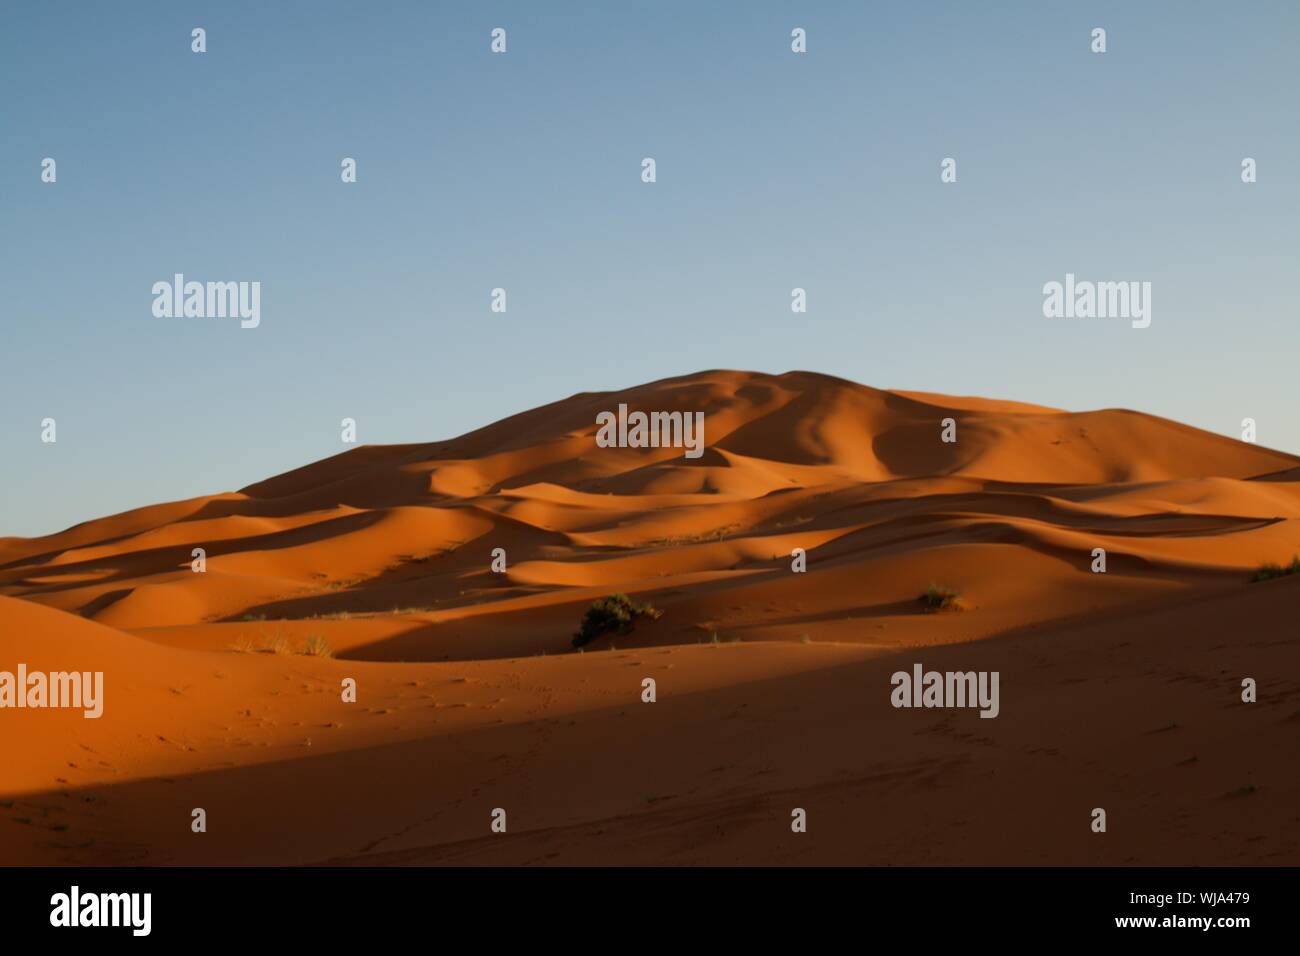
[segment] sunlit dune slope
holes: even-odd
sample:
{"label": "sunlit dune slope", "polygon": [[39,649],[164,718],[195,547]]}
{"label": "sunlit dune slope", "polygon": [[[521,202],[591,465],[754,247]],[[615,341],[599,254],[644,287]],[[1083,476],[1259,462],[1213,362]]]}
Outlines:
{"label": "sunlit dune slope", "polygon": [[[1136,412],[1109,410],[1075,413],[1010,402],[880,390],[819,374],[712,371],[608,393],[582,393],[443,442],[354,449],[233,492],[155,506],[85,523],[46,538],[0,538],[0,594],[23,598],[178,646],[221,650],[238,643],[323,635],[341,657],[420,660],[492,657],[562,651],[587,602],[616,590],[645,595],[667,613],[636,637],[651,644],[723,639],[829,639],[888,645],[976,639],[1034,623],[1168,599],[1183,589],[1239,583],[1258,565],[1300,553],[1300,459]],[[704,435],[698,458],[678,448],[603,448],[596,444],[597,416],[620,408],[703,415]],[[971,614],[936,621],[916,612],[915,597],[932,581],[958,590]],[[1090,573],[1094,548],[1107,551],[1107,575]],[[195,547],[206,550],[206,572],[190,570]],[[795,548],[807,553],[807,572],[791,571]],[[490,569],[495,549],[505,551],[505,572]]]}
{"label": "sunlit dune slope", "polygon": [[[104,716],[91,720],[74,710],[4,710],[6,759],[0,770],[0,858],[43,863],[576,863],[609,862],[1295,863],[1295,772],[1283,755],[1300,711],[1294,619],[1300,576],[1254,583],[1258,567],[1300,555],[1300,458],[1127,410],[1071,412],[990,399],[879,390],[819,374],[709,371],[612,393],[582,393],[443,442],[355,449],[235,491],[137,509],[40,538],[0,538],[0,668],[104,673]],[[889,705],[890,672],[911,664],[999,671],[1006,689],[1000,717],[896,710]],[[629,411],[703,413],[703,443],[694,457],[680,447],[599,447],[597,415]],[[570,640],[590,602],[621,591],[663,613],[575,650]],[[1092,841],[1080,814],[1102,802],[1124,838]],[[957,609],[928,614],[918,598],[932,584],[956,592]],[[487,812],[509,806],[512,839],[488,834]],[[791,842],[789,807],[807,807],[815,825]],[[1259,678],[1259,704],[1239,703],[1241,677]],[[194,807],[210,814],[207,835],[189,829]],[[659,682],[653,707],[641,699],[644,678]]]}

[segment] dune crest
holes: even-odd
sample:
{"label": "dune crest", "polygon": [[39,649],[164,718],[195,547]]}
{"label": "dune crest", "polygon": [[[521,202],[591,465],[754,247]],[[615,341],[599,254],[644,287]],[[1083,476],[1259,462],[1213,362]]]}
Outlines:
{"label": "dune crest", "polygon": [[[721,812],[759,820],[813,786],[847,816],[858,799],[919,799],[940,815],[929,780],[989,758],[1038,772],[1037,753],[1094,754],[1068,765],[1060,780],[1094,779],[1100,745],[1083,719],[1045,741],[1060,706],[1079,717],[1095,698],[1075,694],[1075,682],[1163,674],[1143,704],[1110,701],[1125,722],[1175,704],[1192,724],[1222,704],[1185,681],[1220,681],[1225,645],[1244,670],[1295,665],[1290,616],[1297,580],[1249,584],[1256,567],[1300,554],[1300,458],[1127,410],[1073,412],[989,399],[879,390],[821,374],[708,371],[614,392],[578,394],[443,442],[358,448],[231,492],[141,508],[38,538],[0,538],[0,664],[103,669],[107,704],[103,721],[24,711],[17,726],[31,743],[0,775],[0,847],[17,859],[110,862],[390,862],[599,860],[607,820],[633,860],[664,863],[663,828],[687,834]],[[940,722],[926,736],[884,707],[891,660],[923,654],[926,667],[970,660],[980,647],[996,654],[1016,705],[962,737]],[[678,447],[599,447],[598,416],[624,404],[632,411],[703,413],[704,446],[697,458]],[[513,850],[481,839],[473,803],[509,766],[537,788],[511,791],[534,832]],[[570,640],[591,601],[622,591],[664,613],[574,652]],[[844,750],[814,742],[828,725],[902,728],[866,750],[876,763],[846,784]],[[168,817],[179,798],[238,819],[241,836],[196,847]],[[1298,688],[1273,686],[1269,706],[1232,718],[1257,746],[1276,744]],[[1201,813],[1219,814],[1240,739],[1216,737],[1204,748],[1224,761],[1202,772]],[[769,855],[729,831],[691,858],[707,862],[804,858],[793,845]],[[1024,806],[982,785],[983,775],[965,781],[993,818],[1010,806],[1023,818],[1053,779],[1023,789]],[[620,719],[644,765],[621,767],[599,723]],[[1197,851],[1154,822],[1151,862],[1193,858]],[[61,828],[70,805],[86,838],[50,849],[35,820]],[[931,583],[957,591],[961,613],[926,613],[917,599]],[[301,782],[374,812],[343,818],[333,803],[304,809]],[[638,710],[641,677],[648,671],[679,710]],[[425,791],[385,788],[382,802],[364,781],[405,779],[413,767],[439,767],[447,774],[416,772]],[[575,794],[563,766],[591,765],[605,787]],[[363,704],[339,704],[343,677],[363,682]],[[1191,658],[1145,657],[1148,638],[1162,655],[1178,640]],[[972,862],[948,844],[924,844],[953,862]],[[1088,859],[1084,846],[1065,845],[1054,861]],[[240,798],[249,786],[264,796],[255,814]],[[1032,855],[1005,852],[985,847],[1006,862],[1036,862]],[[828,843],[816,859],[855,861]],[[193,548],[205,549],[205,571],[192,571]],[[1224,634],[1240,618],[1250,629]]]}
{"label": "dune crest", "polygon": [[[1094,588],[1076,556],[1103,546],[1127,585],[1102,589],[1122,601],[1208,577],[1234,578],[1255,564],[1281,557],[1295,539],[1298,458],[1121,409],[1075,413],[1010,402],[880,390],[808,371],[777,375],[712,370],[615,392],[579,394],[447,441],[355,449],[229,493],[146,508],[86,523],[41,539],[0,538],[0,594],[33,600],[121,628],[202,627],[260,617],[295,621],[342,613],[393,618],[385,632],[419,632],[399,646],[429,660],[461,654],[440,645],[433,624],[402,626],[410,607],[471,632],[538,614],[533,644],[503,643],[502,654],[558,649],[580,602],[608,589],[669,592],[692,611],[665,640],[681,640],[683,627],[730,625],[752,636],[786,636],[799,614],[758,614],[749,594],[790,589],[790,553],[799,546],[811,553],[804,603],[854,621],[907,598],[926,574],[941,574],[992,606],[1013,588],[990,581],[978,553],[1001,546],[1026,579],[1022,605],[1039,582],[1074,576],[1080,595]],[[705,453],[691,459],[679,448],[598,447],[598,416],[622,405],[635,411],[703,413]],[[1027,606],[1022,613],[982,616],[980,634],[1042,617]],[[831,579],[849,573],[864,577],[851,602]],[[747,606],[740,614],[715,611],[729,590]],[[206,574],[189,570],[196,546],[207,552]],[[488,569],[495,548],[506,550],[506,573]],[[365,655],[385,656],[367,634]],[[946,422],[957,440],[940,440]]]}

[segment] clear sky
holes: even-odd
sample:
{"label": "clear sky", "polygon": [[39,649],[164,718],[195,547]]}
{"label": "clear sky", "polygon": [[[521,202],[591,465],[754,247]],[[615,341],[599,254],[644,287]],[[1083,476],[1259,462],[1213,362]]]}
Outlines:
{"label": "clear sky", "polygon": [[[705,368],[813,369],[881,387],[973,394],[1072,408],[1130,407],[1236,436],[1244,416],[1257,419],[1261,444],[1300,453],[1297,261],[1300,250],[1300,4],[1293,2],[657,2],[84,3],[7,0],[0,15],[0,535],[45,533],[125,508],[236,488],[342,450],[339,419],[356,418],[362,444],[443,439],[574,392],[627,386]],[[151,286],[179,271],[192,279],[261,281],[261,327],[242,330],[234,320],[154,318]],[[1152,323],[1044,319],[1042,285],[1065,277],[1152,282]],[[808,314],[790,313],[790,289],[807,289]],[[1107,29],[1107,53],[1089,52],[1091,28]],[[493,287],[507,289],[508,313],[488,310]],[[1257,159],[1258,183],[1241,183],[1242,157]],[[492,28],[507,29],[507,53],[489,52]],[[357,159],[358,183],[340,182],[342,158]],[[792,28],[807,29],[807,54],[790,52]],[[206,28],[208,52],[191,53],[191,28]],[[641,158],[656,158],[658,182],[641,183]],[[939,182],[944,157],[957,159],[957,183]],[[40,442],[43,418],[57,419],[57,443]],[[57,183],[41,183],[43,158],[57,160]]]}

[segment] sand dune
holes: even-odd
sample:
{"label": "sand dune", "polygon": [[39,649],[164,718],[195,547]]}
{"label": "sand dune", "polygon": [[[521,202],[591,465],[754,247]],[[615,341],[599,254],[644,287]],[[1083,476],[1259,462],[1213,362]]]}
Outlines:
{"label": "sand dune", "polygon": [[[102,720],[37,709],[0,714],[22,744],[0,773],[0,851],[23,862],[1147,862],[1298,862],[1293,742],[1300,699],[1300,643],[1293,626],[1300,578],[1251,584],[1256,567],[1300,554],[1300,458],[1127,410],[1069,412],[1015,402],[877,390],[820,374],[713,371],[611,393],[583,393],[444,442],[355,449],[237,491],[139,509],[39,538],[0,538],[0,671],[15,665],[104,670],[109,697]],[[1001,669],[1009,702],[999,719],[890,708],[888,674],[923,652],[927,664]],[[676,448],[598,448],[595,416],[618,408],[705,413],[705,450],[695,459]],[[655,605],[663,616],[575,654],[569,640],[589,602],[619,590]],[[1127,822],[1100,845],[1074,817],[1109,800]],[[924,614],[916,598],[932,582],[959,591],[962,612]],[[823,833],[790,834],[789,806],[817,805]],[[1234,704],[1241,675],[1266,686],[1258,705]],[[222,822],[205,836],[188,831],[192,806]],[[510,838],[489,834],[488,812],[510,808]],[[640,703],[641,679],[659,680],[659,702]],[[358,703],[339,701],[343,677],[359,681]],[[334,658],[303,655],[308,640],[328,642]],[[1106,549],[1107,573],[1092,573],[1093,548]],[[206,572],[191,571],[192,549],[206,550]],[[793,550],[806,551],[807,572],[792,572]],[[955,421],[957,441],[941,441],[944,419]],[[505,572],[490,569],[496,548],[506,551]],[[1259,844],[1268,825],[1292,835]]]}

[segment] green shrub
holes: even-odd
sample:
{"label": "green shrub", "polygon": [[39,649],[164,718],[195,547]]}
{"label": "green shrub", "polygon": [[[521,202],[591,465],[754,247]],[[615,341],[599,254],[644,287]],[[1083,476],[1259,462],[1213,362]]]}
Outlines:
{"label": "green shrub", "polygon": [[626,594],[618,593],[594,601],[585,613],[578,632],[573,635],[573,646],[581,647],[603,634],[610,632],[625,634],[632,630],[634,621],[638,616],[656,620],[662,613],[651,606],[635,604]]}
{"label": "green shrub", "polygon": [[1252,578],[1252,582],[1266,581],[1294,574],[1300,573],[1300,556],[1294,556],[1289,565],[1284,566],[1274,563],[1267,563],[1259,567]]}
{"label": "green shrub", "polygon": [[932,583],[920,596],[919,600],[926,612],[934,612],[946,610],[957,610],[961,608],[958,592],[952,589],[940,586]]}

